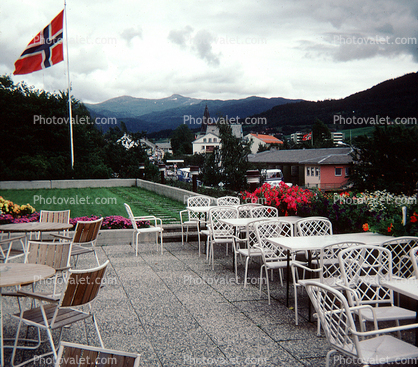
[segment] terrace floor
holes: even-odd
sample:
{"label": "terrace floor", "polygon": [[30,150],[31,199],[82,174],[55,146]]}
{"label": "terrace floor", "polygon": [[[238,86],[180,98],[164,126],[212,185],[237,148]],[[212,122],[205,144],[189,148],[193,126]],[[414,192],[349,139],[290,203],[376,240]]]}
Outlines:
{"label": "terrace floor", "polygon": [[[260,300],[258,286],[259,264],[253,262],[249,271],[250,283],[245,290],[242,283],[243,263],[239,265],[240,283],[236,285],[232,264],[232,252],[225,256],[225,247],[219,247],[215,254],[215,271],[209,266],[204,255],[198,258],[197,243],[165,243],[163,256],[158,253],[154,245],[146,244],[141,246],[137,258],[133,247],[127,243],[111,243],[98,247],[100,262],[110,260],[106,283],[94,306],[105,347],[141,353],[141,366],[264,366],[324,366],[326,353],[329,349],[326,338],[316,336],[316,323],[307,321],[307,303],[306,292],[301,292],[300,326],[295,326],[294,311],[285,307],[285,287],[280,286],[278,274],[271,283],[272,293],[272,305],[268,305],[265,285]],[[92,325],[87,322],[88,339],[81,324],[64,330],[63,339],[67,341],[99,345]],[[5,332],[5,337],[14,337],[16,322],[10,319],[9,313],[17,310],[14,300],[8,299],[3,303]],[[91,267],[95,260],[87,255],[79,260],[78,268]],[[50,366],[49,359],[35,362],[35,366]],[[336,365],[349,365],[341,361],[338,354],[335,358]],[[10,359],[10,349],[6,349],[6,366]],[[404,338],[413,340],[412,334],[403,334]],[[289,304],[293,307],[293,290]]]}

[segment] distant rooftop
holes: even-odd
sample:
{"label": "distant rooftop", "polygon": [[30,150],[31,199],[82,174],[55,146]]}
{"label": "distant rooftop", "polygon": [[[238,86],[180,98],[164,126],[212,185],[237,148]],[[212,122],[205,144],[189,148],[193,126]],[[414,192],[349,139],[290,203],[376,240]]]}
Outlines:
{"label": "distant rooftop", "polygon": [[273,163],[271,162],[286,164],[347,164],[352,162],[352,158],[350,154],[352,150],[350,147],[343,147],[341,148],[332,148],[310,149],[275,150],[266,151],[249,156],[249,161],[253,163]]}

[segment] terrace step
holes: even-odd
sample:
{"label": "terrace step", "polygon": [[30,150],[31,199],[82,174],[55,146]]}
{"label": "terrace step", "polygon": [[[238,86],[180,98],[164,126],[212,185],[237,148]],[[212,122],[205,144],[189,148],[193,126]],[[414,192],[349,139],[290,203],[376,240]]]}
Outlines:
{"label": "terrace step", "polygon": [[[164,230],[163,235],[164,242],[181,242],[182,240],[181,229],[181,225],[177,224],[164,224],[163,226]],[[196,231],[190,230],[189,229],[188,237],[188,241],[192,241],[193,242],[198,241],[198,236]]]}

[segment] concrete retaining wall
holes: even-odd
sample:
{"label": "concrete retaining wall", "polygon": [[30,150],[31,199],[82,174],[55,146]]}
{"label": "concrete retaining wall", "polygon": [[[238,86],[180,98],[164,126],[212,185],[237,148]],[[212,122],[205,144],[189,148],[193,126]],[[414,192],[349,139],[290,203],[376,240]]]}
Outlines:
{"label": "concrete retaining wall", "polygon": [[188,197],[197,195],[196,193],[186,190],[145,180],[137,179],[88,179],[86,180],[61,180],[27,181],[0,181],[0,190],[13,189],[50,189],[59,188],[63,189],[68,188],[85,188],[89,187],[93,188],[104,187],[130,187],[135,186],[140,187],[186,204]]}
{"label": "concrete retaining wall", "polygon": [[33,181],[0,181],[0,190],[11,189],[46,189],[63,188],[61,189],[70,188],[83,188],[90,187],[94,188],[103,187],[127,187],[136,186],[136,179],[87,179],[85,180],[55,180]]}

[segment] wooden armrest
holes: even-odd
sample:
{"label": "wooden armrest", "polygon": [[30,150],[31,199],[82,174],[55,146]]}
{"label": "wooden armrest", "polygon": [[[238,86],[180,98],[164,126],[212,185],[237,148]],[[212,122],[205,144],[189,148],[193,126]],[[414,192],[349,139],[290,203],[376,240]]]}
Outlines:
{"label": "wooden armrest", "polygon": [[17,293],[20,295],[31,298],[39,300],[44,301],[55,303],[59,302],[59,298],[40,293],[32,292],[30,292],[19,290]]}
{"label": "wooden armrest", "polygon": [[55,238],[68,240],[71,241],[74,239],[71,237],[61,235],[57,234],[50,234],[50,236]]}
{"label": "wooden armrest", "polygon": [[0,239],[0,244],[12,242],[12,241],[24,239],[26,237],[23,235],[21,236],[20,236],[8,238],[1,240]]}

